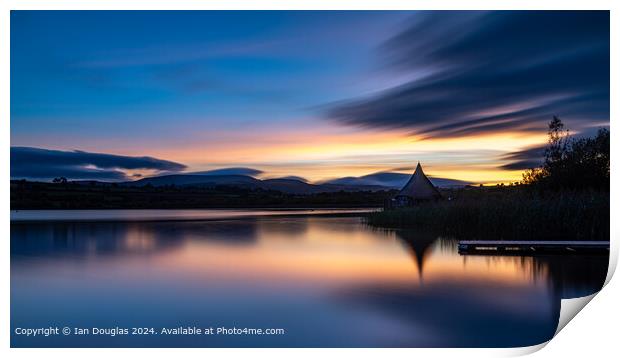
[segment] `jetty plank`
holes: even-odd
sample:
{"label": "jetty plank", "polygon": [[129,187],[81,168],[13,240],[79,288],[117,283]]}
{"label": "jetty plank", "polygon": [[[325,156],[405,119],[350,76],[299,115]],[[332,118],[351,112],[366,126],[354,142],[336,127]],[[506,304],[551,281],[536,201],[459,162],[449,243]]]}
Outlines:
{"label": "jetty plank", "polygon": [[609,254],[610,241],[506,241],[464,240],[459,242],[458,247],[459,254],[503,255],[528,255],[551,254]]}

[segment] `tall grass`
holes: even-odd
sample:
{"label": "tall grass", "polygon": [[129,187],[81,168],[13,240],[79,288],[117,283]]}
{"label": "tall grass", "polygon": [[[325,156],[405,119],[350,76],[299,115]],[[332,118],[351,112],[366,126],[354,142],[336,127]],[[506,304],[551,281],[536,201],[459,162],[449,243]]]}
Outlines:
{"label": "tall grass", "polygon": [[588,191],[569,191],[541,194],[524,190],[510,189],[494,192],[482,189],[474,189],[469,192],[464,191],[454,199],[422,204],[415,207],[377,212],[368,215],[367,221],[371,226],[398,228],[411,228],[434,231],[440,234],[452,236],[457,238],[499,240],[610,240],[610,198],[608,192]]}

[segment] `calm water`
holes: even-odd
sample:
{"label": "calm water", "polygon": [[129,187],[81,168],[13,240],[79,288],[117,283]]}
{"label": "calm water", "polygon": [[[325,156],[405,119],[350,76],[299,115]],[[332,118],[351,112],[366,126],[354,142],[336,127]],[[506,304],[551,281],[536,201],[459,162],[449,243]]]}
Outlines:
{"label": "calm water", "polygon": [[11,222],[34,222],[57,221],[85,222],[100,221],[190,221],[227,219],[252,218],[268,216],[296,216],[319,215],[347,215],[363,213],[378,209],[366,208],[355,208],[351,209],[291,209],[269,210],[226,209],[216,210],[211,209],[159,210],[130,209],[120,210],[11,210]]}
{"label": "calm water", "polygon": [[[155,221],[151,222],[109,221],[113,217],[132,218],[126,211],[95,214],[106,216],[106,222],[41,221],[59,213],[31,213],[37,220],[11,223],[11,346],[187,346],[354,347],[525,346],[539,343],[553,336],[559,315],[560,299],[588,295],[600,289],[607,271],[607,257],[522,257],[458,256],[455,241],[415,233],[378,230],[366,226],[360,217],[284,216],[261,212],[259,218],[243,214],[227,220],[225,215],[210,216],[204,211],[192,221]],[[242,328],[282,328],[283,335],[104,335],[29,337],[15,334],[15,328],[34,328],[47,326],[97,328],[153,327],[155,331],[182,326]],[[155,215],[178,218],[182,211],[169,211]]]}

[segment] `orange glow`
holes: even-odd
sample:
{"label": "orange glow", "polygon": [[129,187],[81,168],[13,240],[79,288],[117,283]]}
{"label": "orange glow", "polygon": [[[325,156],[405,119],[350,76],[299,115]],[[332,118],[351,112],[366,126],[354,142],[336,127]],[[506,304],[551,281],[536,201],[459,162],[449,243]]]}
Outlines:
{"label": "orange glow", "polygon": [[[522,133],[499,133],[482,136],[441,139],[426,138],[422,140],[397,131],[387,132],[371,132],[365,131],[342,133],[335,133],[320,128],[305,132],[280,133],[277,137],[256,131],[242,134],[221,133],[220,139],[189,143],[181,149],[177,147],[164,147],[149,154],[154,156],[185,163],[193,170],[206,170],[232,166],[246,166],[264,170],[268,177],[295,175],[302,176],[314,182],[337,177],[365,175],[380,171],[391,171],[395,168],[414,165],[418,160],[424,164],[427,174],[432,176],[463,180],[478,183],[512,182],[520,180],[522,171],[503,170],[498,167],[508,162],[500,160],[502,155],[544,143],[545,135],[526,135]],[[471,153],[467,158],[462,156]]]}
{"label": "orange glow", "polygon": [[509,282],[513,284],[530,284],[533,282],[545,282],[537,278],[548,276],[548,271],[547,267],[537,267],[532,257],[518,257],[466,256],[450,255],[439,252],[435,250],[424,267],[424,278],[426,283],[435,282],[444,282],[447,280],[462,281],[466,280],[469,282],[477,280],[488,281]]}
{"label": "orange glow", "polygon": [[342,231],[334,230],[334,222],[324,227],[317,222],[306,226],[299,232],[278,232],[273,230],[274,224],[264,226],[259,224],[256,243],[243,246],[193,240],[178,251],[158,257],[158,266],[167,272],[178,271],[209,277],[214,276],[226,281],[235,280],[258,282],[268,280],[274,284],[289,284],[301,279],[305,282],[315,282],[327,285],[338,285],[344,282],[371,282],[402,284],[413,287],[443,281],[482,281],[514,286],[529,285],[547,275],[546,267],[536,267],[533,259],[513,257],[492,258],[488,257],[461,257],[453,250],[430,249],[424,258],[422,274],[418,271],[416,258],[405,251],[393,232],[387,235],[366,230],[356,230],[344,225]]}
{"label": "orange glow", "polygon": [[[141,156],[146,155],[182,163],[188,165],[188,171],[198,171],[240,166],[256,168],[265,171],[264,177],[273,177],[294,175],[304,177],[313,182],[345,176],[361,176],[381,171],[392,171],[396,168],[411,167],[411,170],[399,170],[410,174],[418,161],[422,162],[426,173],[431,176],[462,180],[477,183],[507,183],[520,180],[522,171],[504,170],[499,167],[510,162],[502,158],[505,154],[545,143],[546,133],[502,132],[453,138],[424,138],[403,130],[353,130],[329,123],[313,120],[299,122],[296,126],[248,128],[233,130],[195,130],[193,135],[182,140],[163,138],[155,147],[139,141],[109,143],[110,149],[103,150],[112,154]],[[102,151],[101,146],[106,144],[98,142],[95,149],[85,143],[82,149]],[[128,174],[149,175],[153,173],[137,171]]]}

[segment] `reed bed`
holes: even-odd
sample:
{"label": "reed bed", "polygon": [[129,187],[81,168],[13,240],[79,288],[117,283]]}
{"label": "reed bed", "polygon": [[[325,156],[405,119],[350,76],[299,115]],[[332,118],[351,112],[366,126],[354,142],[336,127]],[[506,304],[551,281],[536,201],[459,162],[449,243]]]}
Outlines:
{"label": "reed bed", "polygon": [[610,240],[610,201],[609,192],[589,191],[567,191],[542,194],[523,190],[506,190],[502,192],[492,192],[476,189],[468,193],[464,192],[450,200],[446,199],[435,202],[422,203],[414,207],[369,213],[366,220],[369,225],[380,227],[432,230],[440,234],[459,238],[499,240],[531,240],[535,239],[556,240]]}

